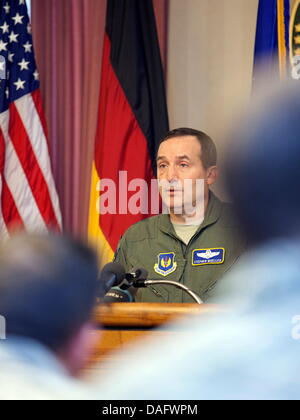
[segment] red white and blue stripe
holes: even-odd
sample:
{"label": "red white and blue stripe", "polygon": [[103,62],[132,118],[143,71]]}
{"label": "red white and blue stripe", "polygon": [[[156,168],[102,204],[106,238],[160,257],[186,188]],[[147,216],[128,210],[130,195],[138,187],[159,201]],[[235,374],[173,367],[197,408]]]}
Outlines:
{"label": "red white and blue stripe", "polygon": [[0,31],[0,51],[2,66],[1,70],[4,77],[0,82],[0,218],[0,237],[5,237],[9,234],[9,230],[16,227],[31,231],[46,231],[50,229],[61,230],[61,216],[58,198],[52,174],[44,116],[42,108],[39,87],[39,77],[35,61],[30,24],[25,0],[11,0],[9,1],[0,1],[1,8]]}

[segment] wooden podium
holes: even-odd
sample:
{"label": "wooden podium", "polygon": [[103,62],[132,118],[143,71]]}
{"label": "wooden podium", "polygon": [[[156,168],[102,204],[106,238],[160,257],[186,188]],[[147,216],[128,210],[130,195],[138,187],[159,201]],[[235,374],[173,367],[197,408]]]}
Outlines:
{"label": "wooden podium", "polygon": [[166,325],[172,321],[198,315],[198,316],[214,314],[220,311],[220,307],[216,305],[209,305],[165,303],[112,303],[98,305],[95,310],[95,322],[98,328],[91,333],[98,335],[96,336],[97,344],[88,369],[94,369],[96,361],[97,363],[97,370],[101,369],[102,362],[106,362],[105,369],[110,365],[115,364],[117,360],[113,351],[123,349],[127,347],[135,341],[148,339],[156,335],[164,336],[168,334],[177,334],[175,330],[170,331],[158,328]]}

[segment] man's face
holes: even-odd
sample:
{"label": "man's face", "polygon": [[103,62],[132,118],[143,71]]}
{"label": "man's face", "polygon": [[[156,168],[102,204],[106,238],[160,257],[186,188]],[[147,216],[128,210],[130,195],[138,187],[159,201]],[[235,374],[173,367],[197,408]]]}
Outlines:
{"label": "man's face", "polygon": [[201,159],[201,144],[195,136],[185,136],[168,139],[160,144],[157,156],[157,177],[160,183],[160,192],[163,201],[171,210],[183,208],[183,204],[197,206],[203,204],[204,195],[208,192],[208,185],[213,183],[215,178],[211,180],[211,169],[216,167],[205,169]]}

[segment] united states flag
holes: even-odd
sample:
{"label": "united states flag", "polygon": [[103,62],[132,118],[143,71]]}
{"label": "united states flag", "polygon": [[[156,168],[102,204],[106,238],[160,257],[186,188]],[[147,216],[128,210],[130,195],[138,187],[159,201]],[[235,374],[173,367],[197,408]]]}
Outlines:
{"label": "united states flag", "polygon": [[41,102],[39,87],[39,77],[35,62],[32,41],[31,29],[25,0],[0,1],[1,12],[0,31],[0,72],[1,76],[0,87],[0,193],[1,200],[0,211],[0,239],[9,235],[9,229],[16,227],[30,231],[45,231],[52,229],[61,230],[61,216],[58,198],[52,174],[46,132],[46,127]]}

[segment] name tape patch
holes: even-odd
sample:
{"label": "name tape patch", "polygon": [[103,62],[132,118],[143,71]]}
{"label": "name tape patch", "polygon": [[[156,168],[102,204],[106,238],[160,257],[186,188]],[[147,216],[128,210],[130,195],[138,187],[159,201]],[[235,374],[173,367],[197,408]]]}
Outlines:
{"label": "name tape patch", "polygon": [[206,249],[197,249],[193,250],[192,255],[192,265],[194,266],[212,264],[222,264],[224,261],[225,253],[225,249],[223,248],[210,248]]}

